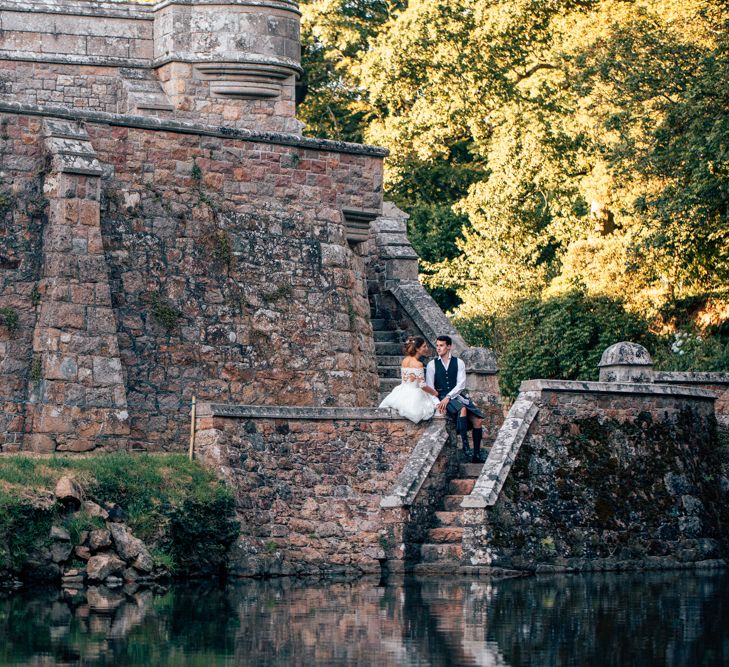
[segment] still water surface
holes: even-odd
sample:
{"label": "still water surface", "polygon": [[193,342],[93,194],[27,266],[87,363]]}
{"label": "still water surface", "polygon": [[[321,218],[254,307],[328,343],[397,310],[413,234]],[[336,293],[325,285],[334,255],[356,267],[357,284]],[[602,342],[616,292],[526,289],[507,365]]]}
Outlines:
{"label": "still water surface", "polygon": [[144,592],[131,595],[91,589],[85,598],[69,601],[56,591],[23,592],[0,598],[0,665],[173,665],[178,666],[251,665],[422,665],[537,666],[558,665],[621,666],[678,666],[729,665],[729,573],[665,572],[661,573],[580,575],[497,580],[431,579],[396,580],[384,585],[370,579],[345,583],[286,580],[244,581],[225,586],[176,586],[163,593]]}

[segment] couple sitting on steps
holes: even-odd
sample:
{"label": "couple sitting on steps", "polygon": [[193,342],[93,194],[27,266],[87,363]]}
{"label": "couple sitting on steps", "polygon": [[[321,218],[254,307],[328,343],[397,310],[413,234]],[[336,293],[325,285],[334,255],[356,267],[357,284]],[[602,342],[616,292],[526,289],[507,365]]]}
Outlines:
{"label": "couple sitting on steps", "polygon": [[[436,410],[455,419],[457,432],[461,435],[464,454],[472,457],[472,462],[484,462],[480,449],[482,437],[482,413],[464,393],[466,381],[465,363],[451,355],[452,340],[447,334],[437,337],[436,346],[437,358],[424,365],[420,358],[428,356],[430,351],[427,342],[421,337],[411,336],[404,344],[405,356],[401,365],[401,383],[381,402],[380,407],[395,408],[400,415],[416,423],[431,418]],[[473,453],[469,446],[468,435],[469,427],[473,433]]]}

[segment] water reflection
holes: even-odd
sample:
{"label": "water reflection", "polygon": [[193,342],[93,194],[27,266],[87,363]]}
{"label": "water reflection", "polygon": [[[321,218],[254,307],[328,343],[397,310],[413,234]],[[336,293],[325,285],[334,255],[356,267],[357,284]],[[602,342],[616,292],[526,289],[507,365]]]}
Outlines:
{"label": "water reflection", "polygon": [[243,581],[222,588],[209,585],[177,586],[164,593],[111,591],[101,587],[73,597],[54,591],[23,592],[0,600],[0,665],[468,665],[491,666],[570,665],[729,665],[729,573],[666,572],[649,574],[614,574],[497,580],[422,579],[391,582],[384,586],[369,580],[350,582],[314,582],[297,580]]}

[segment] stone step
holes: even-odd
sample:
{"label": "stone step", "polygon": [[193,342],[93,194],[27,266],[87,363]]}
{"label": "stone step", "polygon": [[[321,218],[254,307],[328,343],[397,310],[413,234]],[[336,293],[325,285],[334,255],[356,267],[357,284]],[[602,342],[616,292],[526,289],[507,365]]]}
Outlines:
{"label": "stone step", "polygon": [[399,368],[401,366],[403,355],[377,355],[376,358],[378,368],[383,367],[390,367],[390,366]]}
{"label": "stone step", "polygon": [[396,343],[402,346],[401,338],[400,334],[396,331],[376,330],[373,333],[375,342],[385,342]]}
{"label": "stone step", "polygon": [[462,496],[469,495],[475,485],[476,480],[472,478],[470,479],[454,479],[449,482],[448,492],[452,495],[459,494]]}
{"label": "stone step", "polygon": [[421,555],[421,562],[425,562],[452,561],[456,562],[460,561],[462,554],[462,544],[426,544],[421,545],[420,551]]}
{"label": "stone step", "polygon": [[432,544],[461,544],[464,530],[463,527],[446,526],[448,527],[441,527],[431,528],[428,532],[428,542]]}
{"label": "stone step", "polygon": [[463,500],[463,495],[445,495],[443,501],[443,510],[447,512],[460,512],[461,510],[460,505]]}
{"label": "stone step", "polygon": [[459,475],[461,479],[477,479],[481,472],[484,463],[472,463],[466,462],[460,464],[459,469]]}
{"label": "stone step", "polygon": [[370,321],[371,321],[371,325],[374,331],[386,330],[385,329],[387,323],[387,320],[383,318],[372,317]]}
{"label": "stone step", "polygon": [[386,342],[375,341],[375,352],[377,357],[384,355],[398,355],[402,358],[402,346],[400,343]]}
{"label": "stone step", "polygon": [[399,381],[401,378],[401,371],[399,366],[387,366],[383,367],[378,365],[378,373],[379,377],[383,379],[388,378],[397,378]]}
{"label": "stone step", "polygon": [[435,513],[436,527],[458,526],[462,525],[461,517],[462,517],[461,511],[436,511]]}

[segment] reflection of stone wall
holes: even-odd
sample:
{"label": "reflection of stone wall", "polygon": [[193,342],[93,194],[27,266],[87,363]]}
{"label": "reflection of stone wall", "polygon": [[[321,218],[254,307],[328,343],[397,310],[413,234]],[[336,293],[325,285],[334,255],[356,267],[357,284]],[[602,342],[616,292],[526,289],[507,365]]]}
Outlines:
{"label": "reflection of stone wall", "polygon": [[242,533],[237,545],[231,550],[229,570],[235,575],[318,573],[336,571],[379,572],[379,561],[390,547],[380,501],[394,485],[415,444],[427,425],[415,425],[403,419],[387,417],[385,411],[356,409],[288,409],[284,408],[258,409],[245,406],[200,406],[197,445],[200,459],[219,474],[235,490]]}
{"label": "reflection of stone wall", "polygon": [[[482,509],[467,509],[471,554],[494,565],[536,569],[543,563],[579,569],[656,566],[716,559],[728,554],[724,528],[729,520],[729,483],[718,446],[712,396],[703,390],[661,386],[549,381],[524,382],[521,397],[532,399],[538,410],[497,500],[482,503]],[[475,497],[483,487],[480,479],[469,499],[470,507],[478,507]]]}
{"label": "reflection of stone wall", "polygon": [[[576,664],[646,665],[651,664],[683,665],[720,664],[726,661],[726,647],[720,630],[729,601],[722,588],[728,583],[726,574],[671,572],[633,574],[538,577],[497,582],[488,604],[489,621],[485,639],[499,647],[505,663],[536,667],[563,664],[565,655],[573,657]],[[515,631],[527,627],[528,633]]]}
{"label": "reflection of stone wall", "polygon": [[0,599],[0,663],[5,664],[126,664],[131,660],[148,664],[320,665],[480,665],[492,667],[574,664],[617,665],[717,665],[726,663],[727,573],[654,573],[473,580],[433,578],[392,581],[385,585],[366,579],[345,583],[287,578],[241,581],[229,586],[175,586],[163,595],[129,590],[90,589],[86,595],[70,599],[53,590]]}

